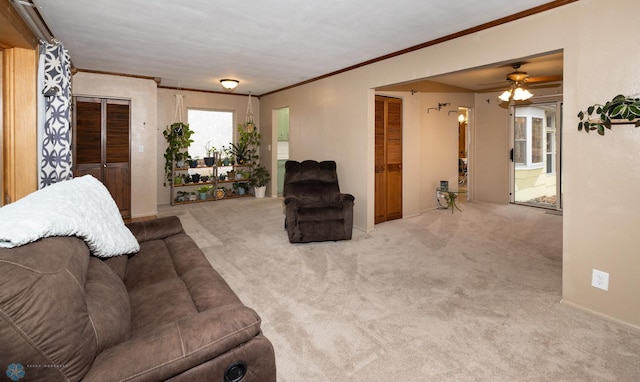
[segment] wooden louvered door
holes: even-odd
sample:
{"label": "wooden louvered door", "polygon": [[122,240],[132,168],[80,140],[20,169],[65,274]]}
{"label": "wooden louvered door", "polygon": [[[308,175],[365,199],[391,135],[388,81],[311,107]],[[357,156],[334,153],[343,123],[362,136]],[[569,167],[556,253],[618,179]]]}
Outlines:
{"label": "wooden louvered door", "polygon": [[118,206],[123,217],[131,217],[130,143],[130,101],[124,100],[84,97],[74,97],[74,177],[90,174],[103,182]]}
{"label": "wooden louvered door", "polygon": [[402,218],[402,100],[395,98],[376,96],[375,101],[375,224],[390,220]]}

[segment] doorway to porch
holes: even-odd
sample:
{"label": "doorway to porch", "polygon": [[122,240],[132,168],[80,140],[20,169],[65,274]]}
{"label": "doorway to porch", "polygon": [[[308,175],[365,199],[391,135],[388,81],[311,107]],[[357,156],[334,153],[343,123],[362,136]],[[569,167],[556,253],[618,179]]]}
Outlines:
{"label": "doorway to porch", "polygon": [[561,107],[563,103],[559,102],[540,103],[528,105],[516,105],[512,107],[513,143],[511,151],[512,181],[511,203],[513,203],[558,210],[562,209],[561,133],[562,129]]}

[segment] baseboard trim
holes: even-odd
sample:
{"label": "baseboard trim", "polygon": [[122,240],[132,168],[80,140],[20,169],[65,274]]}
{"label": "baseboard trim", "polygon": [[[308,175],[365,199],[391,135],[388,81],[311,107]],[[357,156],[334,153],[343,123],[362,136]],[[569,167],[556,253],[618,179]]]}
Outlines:
{"label": "baseboard trim", "polygon": [[156,213],[148,214],[141,214],[135,215],[129,218],[124,219],[126,223],[131,222],[135,222],[139,221],[152,220],[157,218],[158,217],[157,212]]}
{"label": "baseboard trim", "polygon": [[582,311],[587,313],[604,319],[624,327],[637,333],[640,333],[640,326],[635,325],[607,315],[593,310],[572,302],[562,299],[561,299],[560,303],[574,309]]}

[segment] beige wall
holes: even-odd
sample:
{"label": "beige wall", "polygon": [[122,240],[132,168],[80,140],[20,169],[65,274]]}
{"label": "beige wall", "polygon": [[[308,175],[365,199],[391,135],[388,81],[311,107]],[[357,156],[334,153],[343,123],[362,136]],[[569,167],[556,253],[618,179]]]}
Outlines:
{"label": "beige wall", "polygon": [[[577,112],[595,103],[603,103],[618,94],[636,95],[640,94],[640,72],[636,69],[640,58],[640,46],[637,40],[611,39],[603,30],[615,30],[617,36],[637,36],[640,32],[638,21],[640,5],[636,0],[617,0],[615,4],[601,0],[582,1],[570,8],[575,10],[571,18],[575,23],[569,26],[580,41],[565,59],[566,78],[570,76],[572,87],[565,89],[565,129],[564,164],[565,172],[563,278],[563,300],[640,327],[640,253],[637,236],[640,225],[640,141],[640,129],[627,125],[616,126],[604,136],[577,131]],[[590,287],[592,268],[608,272],[610,276],[608,293]]]}
{"label": "beige wall", "polygon": [[[78,72],[73,76],[72,91],[74,96],[89,96],[130,99],[131,103],[131,199],[132,218],[157,215],[157,158],[156,160],[158,126],[156,122],[157,98],[157,87],[155,81],[128,77]],[[141,145],[144,152],[138,152]]]}
{"label": "beige wall", "polygon": [[[184,118],[187,123],[187,108],[227,111],[234,111],[234,138],[237,133],[236,128],[237,124],[245,122],[248,103],[248,96],[231,94],[183,91],[159,88],[157,92],[158,106],[157,110],[158,130],[156,145],[157,149],[156,165],[157,195],[158,204],[170,204],[170,186],[163,186],[164,172],[164,154],[167,144],[162,133],[166,127],[175,122],[176,104],[175,94],[183,94],[184,112]],[[263,138],[263,143],[260,148],[260,162],[270,164],[269,159],[271,152],[275,154],[275,150],[269,151],[271,143]],[[260,100],[256,97],[252,97],[252,108],[255,120],[260,112]],[[258,127],[263,137],[265,133],[259,122]],[[266,136],[270,137],[271,129]],[[270,173],[276,174],[275,170]]]}
{"label": "beige wall", "polygon": [[[603,102],[619,93],[636,94],[640,92],[640,72],[634,69],[640,58],[640,51],[633,39],[616,39],[601,31],[616,30],[616,35],[635,36],[640,30],[636,20],[640,7],[635,0],[617,0],[614,7],[604,0],[583,0],[556,9],[291,89],[261,97],[261,126],[271,133],[271,109],[290,106],[290,158],[295,159],[333,159],[337,161],[341,187],[356,196],[354,225],[367,230],[373,229],[373,119],[375,87],[391,84],[557,50],[564,49],[564,149],[563,302],[640,327],[640,279],[634,272],[640,268],[635,232],[640,224],[640,171],[640,155],[640,130],[627,126],[616,127],[604,137],[579,133],[576,128],[578,111],[594,103]],[[470,158],[472,183],[476,200],[505,203],[509,201],[508,110],[484,101],[496,97],[483,94],[475,96]],[[431,186],[423,185],[425,178],[433,177],[429,156],[421,151],[438,152],[438,142],[430,141],[429,136],[449,142],[447,137],[439,137],[426,120],[421,120],[419,128],[413,124],[420,117],[405,109],[405,137],[420,131],[420,145],[405,139],[404,156],[405,201],[412,212],[425,208],[416,196]],[[590,286],[593,267],[610,273],[610,289],[605,293]],[[404,97],[412,108],[417,102]],[[420,165],[408,165],[416,159]]]}

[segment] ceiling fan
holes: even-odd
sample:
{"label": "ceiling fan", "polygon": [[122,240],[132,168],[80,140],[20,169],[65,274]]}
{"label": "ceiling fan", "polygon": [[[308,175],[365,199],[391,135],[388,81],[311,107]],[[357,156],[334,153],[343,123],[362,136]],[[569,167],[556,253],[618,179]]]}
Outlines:
{"label": "ceiling fan", "polygon": [[[561,85],[557,83],[554,83],[562,80],[562,76],[558,75],[552,75],[533,77],[529,76],[527,72],[521,71],[519,69],[524,63],[519,62],[511,64],[514,71],[506,75],[506,79],[509,87],[498,97],[503,101],[507,102],[513,97],[515,101],[530,99],[533,95],[527,89],[556,87]],[[494,92],[504,89],[504,87],[500,87],[496,88],[484,89],[479,92]],[[530,84],[537,84],[539,85],[530,86]]]}

